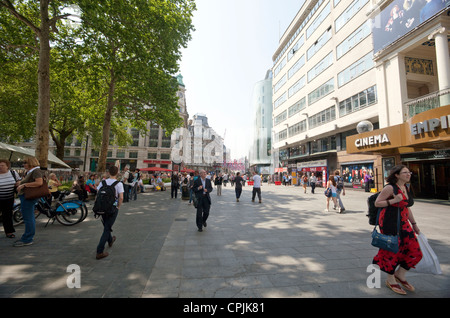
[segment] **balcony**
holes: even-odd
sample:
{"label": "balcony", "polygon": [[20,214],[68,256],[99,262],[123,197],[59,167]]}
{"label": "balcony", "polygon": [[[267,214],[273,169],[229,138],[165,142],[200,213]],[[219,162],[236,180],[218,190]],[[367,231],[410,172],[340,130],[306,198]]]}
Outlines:
{"label": "balcony", "polygon": [[418,114],[428,110],[448,105],[450,105],[450,89],[446,89],[440,91],[434,92],[427,95],[422,96],[418,98],[405,103],[407,113],[406,116],[407,116],[406,120]]}

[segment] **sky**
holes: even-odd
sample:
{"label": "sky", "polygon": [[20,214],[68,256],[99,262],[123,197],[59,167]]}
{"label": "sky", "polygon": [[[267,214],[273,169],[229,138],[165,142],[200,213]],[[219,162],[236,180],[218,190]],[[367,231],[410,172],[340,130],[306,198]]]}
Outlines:
{"label": "sky", "polygon": [[180,69],[186,89],[186,102],[189,118],[200,112],[208,117],[209,126],[217,132],[224,140],[225,146],[231,150],[231,159],[237,159],[248,156],[253,119],[252,100],[253,87],[257,82],[264,80],[266,73],[273,65],[272,57],[279,44],[279,40],[300,9],[304,0],[196,0],[197,9],[194,13],[193,22],[195,30],[192,34],[192,39],[186,48],[182,50],[183,57],[180,63]]}

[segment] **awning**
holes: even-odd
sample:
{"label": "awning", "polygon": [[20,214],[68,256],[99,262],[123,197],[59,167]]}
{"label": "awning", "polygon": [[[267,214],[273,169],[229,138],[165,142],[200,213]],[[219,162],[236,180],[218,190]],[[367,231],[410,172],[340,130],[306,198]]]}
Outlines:
{"label": "awning", "polygon": [[[35,157],[35,149],[18,146],[11,145],[0,142],[0,157],[7,159],[10,161],[16,161],[21,160],[28,156]],[[71,167],[58,158],[52,153],[49,150],[48,157],[48,163],[71,169]]]}
{"label": "awning", "polygon": [[170,172],[173,170],[157,167],[151,167],[147,168],[143,168],[139,169],[140,171],[149,172],[154,172],[159,171]]}

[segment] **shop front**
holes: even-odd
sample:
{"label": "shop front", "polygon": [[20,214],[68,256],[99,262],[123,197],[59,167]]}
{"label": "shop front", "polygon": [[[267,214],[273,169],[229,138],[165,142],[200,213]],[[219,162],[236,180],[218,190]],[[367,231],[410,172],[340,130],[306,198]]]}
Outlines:
{"label": "shop front", "polygon": [[397,125],[347,137],[347,153],[381,154],[381,164],[375,167],[375,187],[381,189],[385,184],[385,178],[392,167],[398,164],[405,164],[412,172],[411,187],[416,197],[440,199],[448,200],[450,195],[450,105],[422,112],[411,118],[403,124]]}
{"label": "shop front", "polygon": [[302,162],[298,162],[297,165],[297,170],[299,174],[307,174],[309,179],[313,172],[317,179],[317,183],[316,185],[324,187],[326,187],[327,180],[329,176],[327,172],[327,159],[321,159],[323,160],[318,160]]}

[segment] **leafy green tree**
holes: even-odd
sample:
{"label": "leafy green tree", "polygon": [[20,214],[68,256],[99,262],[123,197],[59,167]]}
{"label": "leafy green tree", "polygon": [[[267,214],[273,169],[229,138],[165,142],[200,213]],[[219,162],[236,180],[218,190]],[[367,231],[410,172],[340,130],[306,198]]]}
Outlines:
{"label": "leafy green tree", "polygon": [[163,126],[169,133],[182,124],[177,103],[177,82],[173,75],[179,71],[178,61],[181,56],[180,50],[187,45],[192,29],[192,16],[196,4],[191,0],[112,0],[96,1],[84,0],[78,2],[81,12],[80,41],[86,62],[90,67],[90,82],[95,82],[101,92],[97,99],[97,106],[103,110],[102,127],[103,131],[98,170],[103,172],[106,168],[106,159],[112,122],[124,124],[128,121],[137,129],[145,130],[147,120]]}

